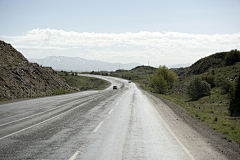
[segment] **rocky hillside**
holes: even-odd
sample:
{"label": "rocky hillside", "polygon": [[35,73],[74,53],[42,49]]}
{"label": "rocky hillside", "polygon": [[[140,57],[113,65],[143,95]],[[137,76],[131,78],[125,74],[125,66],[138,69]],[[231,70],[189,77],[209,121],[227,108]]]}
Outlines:
{"label": "rocky hillside", "polygon": [[32,87],[31,92],[32,97],[44,96],[57,90],[69,90],[72,88],[50,67],[44,67],[40,66],[36,63],[31,63],[19,52],[10,45],[0,40],[0,100],[7,100],[21,98],[29,97],[30,93],[29,85],[33,86]]}

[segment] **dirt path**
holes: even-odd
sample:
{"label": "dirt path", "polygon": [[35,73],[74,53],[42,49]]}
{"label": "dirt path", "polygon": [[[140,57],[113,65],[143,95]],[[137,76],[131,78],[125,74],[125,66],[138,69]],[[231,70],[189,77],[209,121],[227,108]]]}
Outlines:
{"label": "dirt path", "polygon": [[186,110],[180,106],[176,104],[171,101],[156,96],[150,92],[143,90],[141,86],[136,83],[138,87],[148,98],[158,112],[159,114],[173,132],[179,139],[183,144],[191,153],[197,159],[223,159],[240,160],[240,145],[233,141],[229,143],[226,139],[222,139],[225,135],[217,132],[210,128],[206,125],[194,119],[188,115]]}

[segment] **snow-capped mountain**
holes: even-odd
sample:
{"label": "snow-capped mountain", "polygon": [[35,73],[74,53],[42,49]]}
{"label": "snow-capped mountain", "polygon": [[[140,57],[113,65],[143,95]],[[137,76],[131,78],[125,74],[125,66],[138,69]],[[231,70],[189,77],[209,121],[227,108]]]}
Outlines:
{"label": "snow-capped mountain", "polygon": [[43,66],[49,66],[56,70],[76,71],[114,71],[118,69],[120,64],[120,69],[125,69],[129,70],[137,66],[142,65],[138,63],[130,63],[126,64],[118,63],[110,63],[101,61],[84,59],[83,58],[75,57],[55,56],[50,56],[43,59],[29,59],[29,61],[34,63],[35,62]]}

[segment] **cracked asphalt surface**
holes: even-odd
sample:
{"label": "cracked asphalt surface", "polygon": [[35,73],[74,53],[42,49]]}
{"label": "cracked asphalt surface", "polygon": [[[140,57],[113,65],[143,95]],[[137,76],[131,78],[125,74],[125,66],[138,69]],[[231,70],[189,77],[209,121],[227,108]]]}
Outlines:
{"label": "cracked asphalt surface", "polygon": [[[112,84],[109,88],[99,91],[88,91],[71,94],[28,100],[0,105],[0,159],[67,159],[71,160],[78,159],[106,160],[121,159],[181,159],[185,160],[204,159],[228,159],[208,144],[206,140],[184,123],[180,121],[177,122],[173,121],[175,114],[169,110],[166,104],[143,92],[133,83],[128,83],[128,81],[111,77],[99,77],[108,80]],[[112,85],[118,85],[117,91],[112,89]],[[163,112],[158,106],[166,108]]]}

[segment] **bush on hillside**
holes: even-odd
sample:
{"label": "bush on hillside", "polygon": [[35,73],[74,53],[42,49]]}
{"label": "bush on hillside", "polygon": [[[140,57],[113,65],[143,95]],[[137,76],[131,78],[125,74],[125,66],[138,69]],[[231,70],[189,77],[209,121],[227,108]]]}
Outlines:
{"label": "bush on hillside", "polygon": [[188,86],[187,84],[186,92],[191,99],[192,97],[192,100],[196,100],[204,96],[210,95],[211,93],[211,88],[210,84],[209,84],[205,81],[204,81],[200,78],[202,77],[196,76],[189,82]]}
{"label": "bush on hillside", "polygon": [[215,87],[215,79],[213,75],[205,75],[201,77],[202,79],[211,85],[211,88]]}
{"label": "bush on hillside", "polygon": [[234,88],[230,93],[230,102],[229,111],[232,116],[235,114],[238,114],[239,116],[240,112],[240,74],[239,72],[238,78],[236,80]]}
{"label": "bush on hillside", "polygon": [[230,93],[231,89],[232,89],[232,85],[231,82],[225,79],[223,79],[221,87],[222,91],[222,94]]}

